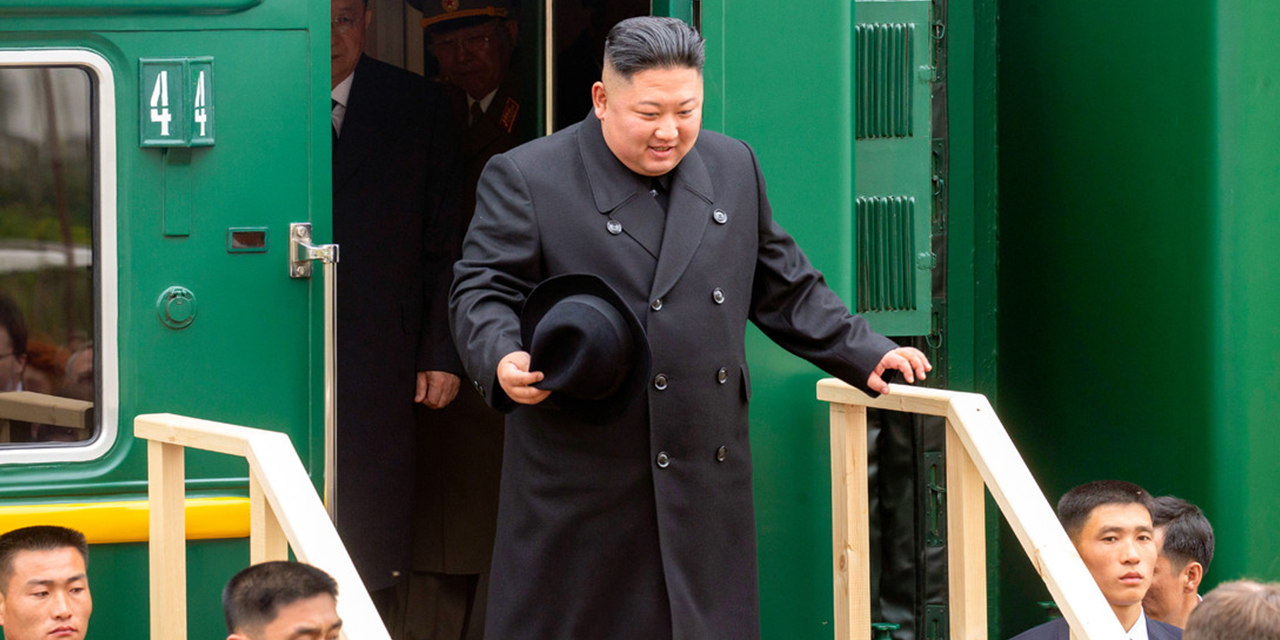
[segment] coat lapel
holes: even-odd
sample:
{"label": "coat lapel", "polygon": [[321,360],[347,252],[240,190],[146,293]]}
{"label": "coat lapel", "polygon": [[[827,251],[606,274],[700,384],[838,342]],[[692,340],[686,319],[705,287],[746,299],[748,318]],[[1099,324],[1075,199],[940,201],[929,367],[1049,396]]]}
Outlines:
{"label": "coat lapel", "polygon": [[669,203],[661,251],[651,292],[651,300],[665,296],[676,283],[687,267],[701,242],[707,224],[712,215],[714,193],[709,174],[695,146],[682,160],[673,173]]}
{"label": "coat lapel", "polygon": [[376,99],[376,88],[370,85],[376,84],[375,73],[364,61],[363,56],[357,67],[347,102],[347,110],[343,120],[342,130],[333,151],[333,179],[335,192],[339,190],[364,162],[371,149],[378,145],[373,142],[379,132],[372,126],[371,120],[377,120],[369,113],[374,104],[365,104],[366,100]]}
{"label": "coat lapel", "polygon": [[648,197],[647,181],[630,170],[617,159],[604,141],[599,120],[592,113],[583,122],[579,131],[579,147],[597,211],[620,223],[624,234],[638,243],[651,255],[657,258],[663,239],[664,214],[653,198]]}

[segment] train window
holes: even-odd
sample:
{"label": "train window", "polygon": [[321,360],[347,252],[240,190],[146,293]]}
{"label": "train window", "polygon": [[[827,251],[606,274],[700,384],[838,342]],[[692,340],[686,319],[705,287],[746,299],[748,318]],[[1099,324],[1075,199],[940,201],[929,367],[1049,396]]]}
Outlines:
{"label": "train window", "polygon": [[[101,104],[103,73],[111,84],[108,63],[91,53],[50,51],[0,52],[0,463],[84,459],[101,454],[105,423],[114,437],[115,390],[112,384],[109,412],[104,410],[103,362],[110,361],[114,370],[114,327],[102,327],[105,315],[99,301],[114,299],[114,266],[105,275],[99,265],[115,263],[113,252],[104,252],[104,238],[114,247],[114,207],[102,207],[104,191],[114,196],[114,169],[101,161],[114,155],[114,135],[104,144],[100,119],[114,110]],[[110,224],[101,214],[109,209]]]}

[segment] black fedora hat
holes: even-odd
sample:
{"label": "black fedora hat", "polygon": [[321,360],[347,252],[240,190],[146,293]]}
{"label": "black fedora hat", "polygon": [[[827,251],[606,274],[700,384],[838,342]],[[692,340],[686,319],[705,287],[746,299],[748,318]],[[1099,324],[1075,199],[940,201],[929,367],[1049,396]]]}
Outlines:
{"label": "black fedora hat", "polygon": [[545,379],[533,386],[552,391],[549,402],[588,424],[606,424],[623,415],[644,392],[651,365],[651,355],[646,335],[640,321],[617,292],[599,277],[588,274],[569,274],[550,278],[537,285],[527,298],[521,313],[521,329],[523,344],[531,356],[530,371],[542,371]]}

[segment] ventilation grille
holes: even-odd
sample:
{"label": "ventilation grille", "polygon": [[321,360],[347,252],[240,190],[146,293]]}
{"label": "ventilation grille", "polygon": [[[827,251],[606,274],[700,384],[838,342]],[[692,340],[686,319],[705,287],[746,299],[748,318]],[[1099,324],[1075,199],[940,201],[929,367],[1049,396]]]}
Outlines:
{"label": "ventilation grille", "polygon": [[857,304],[859,312],[908,311],[916,309],[913,260],[915,199],[911,197],[896,196],[892,197],[858,197],[856,201],[857,245]]}
{"label": "ventilation grille", "polygon": [[856,26],[856,83],[856,135],[857,139],[904,137],[912,136],[912,71],[913,67],[912,48],[915,24],[902,23],[898,24],[865,24]]}

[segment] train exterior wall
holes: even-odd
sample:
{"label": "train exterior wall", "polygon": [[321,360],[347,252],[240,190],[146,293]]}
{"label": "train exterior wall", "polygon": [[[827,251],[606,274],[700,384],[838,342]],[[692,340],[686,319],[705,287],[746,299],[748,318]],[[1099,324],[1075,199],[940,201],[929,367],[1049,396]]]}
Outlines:
{"label": "train exterior wall", "polygon": [[[1051,501],[1076,484],[1100,478],[1121,478],[1139,483],[1155,494],[1176,494],[1202,506],[1216,528],[1218,547],[1204,587],[1244,576],[1273,579],[1280,576],[1271,539],[1280,519],[1271,490],[1280,479],[1274,460],[1280,416],[1280,271],[1276,148],[1280,148],[1280,121],[1275,118],[1279,53],[1268,35],[1280,27],[1280,7],[1232,0],[1118,3],[1074,0],[1046,2],[1000,1],[1000,309],[999,410]],[[1044,619],[1034,601],[1048,598],[1007,533],[1002,539],[1002,625],[1008,636]]]}

